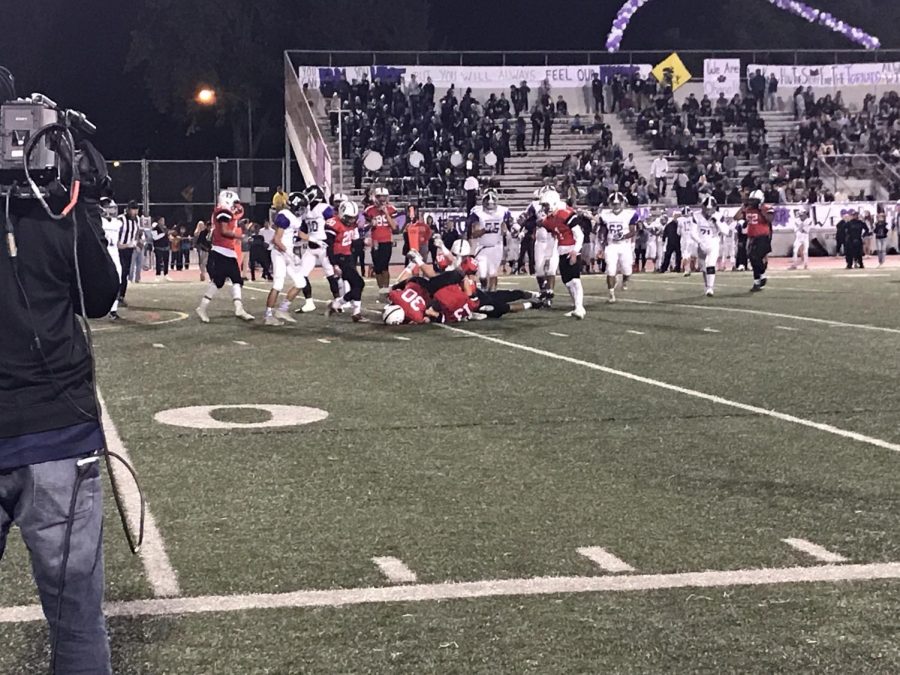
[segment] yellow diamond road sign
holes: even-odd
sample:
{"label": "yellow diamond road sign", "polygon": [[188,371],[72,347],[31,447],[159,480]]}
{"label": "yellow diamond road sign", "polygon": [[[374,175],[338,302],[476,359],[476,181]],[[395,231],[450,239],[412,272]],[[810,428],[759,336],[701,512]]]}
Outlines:
{"label": "yellow diamond road sign", "polygon": [[681,86],[689,82],[692,76],[676,53],[672,54],[654,67],[652,71],[657,80],[663,83],[671,82],[672,90],[676,90]]}

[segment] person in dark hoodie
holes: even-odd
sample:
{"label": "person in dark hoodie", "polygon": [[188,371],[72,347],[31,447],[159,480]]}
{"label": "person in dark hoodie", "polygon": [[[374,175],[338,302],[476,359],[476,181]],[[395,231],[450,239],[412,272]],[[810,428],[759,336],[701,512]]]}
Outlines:
{"label": "person in dark hoodie", "polygon": [[[101,480],[97,453],[105,447],[94,385],[92,357],[78,319],[106,317],[118,294],[119,280],[101,228],[100,189],[105,177],[102,157],[83,141],[78,146],[96,159],[93,177],[82,171],[81,197],[65,218],[52,220],[37,199],[10,199],[8,217],[0,210],[7,236],[0,248],[0,314],[3,318],[3,348],[0,352],[0,557],[12,525],[16,525],[30,553],[32,572],[50,628],[52,672],[111,673],[109,646],[102,606],[104,583]],[[9,72],[0,68],[0,100],[14,99],[14,84]],[[47,202],[53,213],[61,213],[70,199],[48,197]],[[60,555],[68,548],[68,558],[63,566]]]}

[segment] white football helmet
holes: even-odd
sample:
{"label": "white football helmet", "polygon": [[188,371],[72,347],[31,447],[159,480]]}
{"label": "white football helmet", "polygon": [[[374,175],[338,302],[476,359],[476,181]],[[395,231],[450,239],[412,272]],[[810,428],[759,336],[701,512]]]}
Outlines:
{"label": "white football helmet", "polygon": [[482,205],[485,211],[489,213],[493,213],[497,210],[499,203],[497,192],[491,189],[485,192],[482,201]]}
{"label": "white football helmet", "polygon": [[613,213],[618,214],[622,212],[627,207],[628,203],[626,197],[622,193],[617,191],[611,194],[609,198],[608,203]]}
{"label": "white football helmet", "polygon": [[399,325],[403,324],[406,318],[404,309],[398,305],[391,304],[384,308],[382,317],[384,325]]}
{"label": "white football helmet", "polygon": [[458,239],[452,244],[451,253],[458,259],[472,255],[469,241],[462,239]]}
{"label": "white football helmet", "polygon": [[563,207],[563,202],[558,192],[554,188],[549,188],[541,192],[539,200],[542,212],[546,215],[552,214],[559,210]]}
{"label": "white football helmet", "polygon": [[749,196],[749,199],[751,202],[756,201],[759,205],[763,204],[765,200],[765,196],[762,190],[757,189],[751,192]]}
{"label": "white football helmet", "polygon": [[389,199],[389,190],[385,187],[377,187],[374,191],[373,195],[375,199],[376,204],[383,206],[387,204]]}
{"label": "white football helmet", "polygon": [[349,201],[349,197],[343,193],[334,193],[331,198],[331,204],[333,208],[339,208],[343,202]]}
{"label": "white football helmet", "polygon": [[346,200],[341,202],[338,208],[338,213],[340,218],[345,224],[350,225],[356,224],[358,221],[360,211],[358,205],[352,201]]}
{"label": "white football helmet", "polygon": [[235,205],[241,204],[239,196],[235,191],[229,190],[220,190],[217,200],[217,207],[234,211]]}
{"label": "white football helmet", "polygon": [[116,203],[112,198],[105,197],[100,199],[100,206],[105,217],[109,219],[114,219],[118,217],[118,207]]}
{"label": "white football helmet", "polygon": [[718,201],[711,195],[706,195],[701,201],[701,209],[704,216],[707,217],[712,216],[718,209]]}

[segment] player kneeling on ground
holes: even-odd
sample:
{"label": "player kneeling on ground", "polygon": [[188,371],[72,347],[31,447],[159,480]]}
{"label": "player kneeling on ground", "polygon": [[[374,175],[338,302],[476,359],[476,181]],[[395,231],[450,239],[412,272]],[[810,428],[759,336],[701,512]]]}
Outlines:
{"label": "player kneeling on ground", "polygon": [[241,240],[237,233],[238,224],[245,214],[236,192],[224,190],[219,193],[216,208],[212,217],[214,224],[212,239],[212,245],[207,264],[207,270],[211,279],[208,288],[195,312],[203,323],[209,323],[208,306],[227,280],[231,281],[235,316],[246,321],[251,321],[255,318],[245,311],[242,302],[242,292],[243,280],[238,260],[238,253],[241,248]]}
{"label": "player kneeling on ground", "polygon": [[354,322],[369,322],[362,315],[361,297],[365,284],[356,267],[352,252],[353,242],[359,238],[359,222],[360,210],[358,205],[351,201],[343,201],[339,204],[337,217],[329,221],[327,227],[329,254],[340,274],[341,280],[349,285],[349,289],[343,296],[332,301],[329,307],[329,315],[342,311],[346,302],[352,306],[352,318]]}
{"label": "player kneeling on ground", "polygon": [[723,224],[718,212],[718,202],[709,194],[702,199],[700,213],[692,215],[693,225],[690,234],[698,254],[698,259],[702,260],[705,289],[705,294],[708,298],[714,295],[715,276],[721,240],[721,236],[728,232],[728,228]]}

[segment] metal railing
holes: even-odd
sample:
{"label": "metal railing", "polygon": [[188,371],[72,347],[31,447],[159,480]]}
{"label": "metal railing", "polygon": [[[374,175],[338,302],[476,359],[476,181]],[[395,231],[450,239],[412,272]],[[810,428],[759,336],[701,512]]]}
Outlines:
{"label": "metal railing", "polygon": [[121,160],[107,162],[108,170],[113,182],[115,196],[120,205],[134,201],[142,207],[144,214],[154,216],[163,215],[171,222],[182,224],[192,223],[209,217],[220,189],[233,188],[238,190],[250,219],[266,218],[273,194],[277,187],[285,185],[288,168],[284,159],[215,158],[208,160]]}

